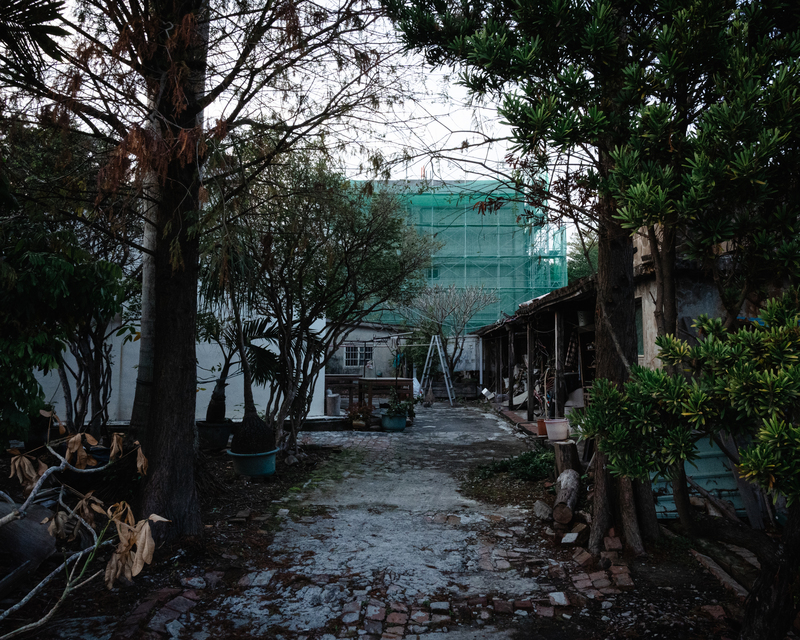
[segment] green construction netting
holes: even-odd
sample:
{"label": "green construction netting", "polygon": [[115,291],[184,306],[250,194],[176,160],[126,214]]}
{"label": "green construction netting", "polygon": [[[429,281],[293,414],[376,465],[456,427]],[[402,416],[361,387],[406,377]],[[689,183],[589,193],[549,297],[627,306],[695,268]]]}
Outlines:
{"label": "green construction netting", "polygon": [[[431,285],[466,287],[483,285],[489,289],[495,289],[500,301],[475,315],[470,323],[469,330],[493,323],[505,313],[513,316],[521,303],[567,285],[566,254],[566,228],[541,223],[545,219],[514,201],[511,192],[499,189],[499,184],[490,180],[438,185],[423,191],[409,183],[389,183],[392,188],[405,189],[409,219],[420,232],[431,236],[444,245],[434,256],[432,267],[426,274]],[[488,197],[493,198],[504,197],[508,201],[495,212],[481,212],[477,205]],[[383,321],[394,321],[384,315]]]}

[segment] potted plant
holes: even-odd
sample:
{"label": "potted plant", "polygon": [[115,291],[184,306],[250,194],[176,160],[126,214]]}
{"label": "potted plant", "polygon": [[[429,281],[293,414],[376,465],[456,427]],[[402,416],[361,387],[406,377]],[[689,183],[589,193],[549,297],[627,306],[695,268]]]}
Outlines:
{"label": "potted plant", "polygon": [[389,400],[381,418],[383,428],[388,431],[400,431],[404,430],[409,413],[413,414],[414,399],[400,400],[397,393],[396,388],[392,387],[389,392]]}
{"label": "potted plant", "polygon": [[247,357],[245,334],[235,289],[229,282],[228,289],[238,343],[243,376],[244,398],[244,415],[242,424],[231,440],[231,447],[228,453],[233,459],[234,470],[240,475],[256,477],[273,475],[275,471],[275,459],[278,451],[275,426],[268,424],[258,414],[254,401],[252,388],[253,384],[253,371]]}
{"label": "potted plant", "polygon": [[[231,432],[236,430],[239,425],[226,417],[226,395],[227,379],[232,368],[242,363],[235,359],[240,358],[239,343],[235,322],[230,318],[222,320],[212,313],[203,313],[198,317],[198,334],[201,341],[215,343],[219,348],[223,358],[217,370],[218,374],[207,409],[205,421],[197,421],[200,449],[223,450],[227,445]],[[277,373],[277,357],[264,347],[253,343],[257,340],[274,340],[275,331],[267,318],[257,318],[241,322],[244,335],[245,356],[251,369],[252,381],[258,384],[265,384]]]}
{"label": "potted plant", "polygon": [[349,420],[353,428],[363,428],[368,427],[372,416],[372,408],[366,404],[353,404],[347,411]]}

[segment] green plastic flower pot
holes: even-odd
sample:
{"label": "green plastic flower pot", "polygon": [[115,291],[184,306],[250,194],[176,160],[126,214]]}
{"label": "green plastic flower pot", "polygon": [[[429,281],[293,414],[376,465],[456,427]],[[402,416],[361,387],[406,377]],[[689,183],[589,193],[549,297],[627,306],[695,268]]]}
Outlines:
{"label": "green plastic flower pot", "polygon": [[239,454],[228,450],[228,455],[232,457],[235,472],[239,475],[254,477],[261,477],[273,475],[275,472],[276,455],[279,449],[275,449],[274,451],[250,454]]}

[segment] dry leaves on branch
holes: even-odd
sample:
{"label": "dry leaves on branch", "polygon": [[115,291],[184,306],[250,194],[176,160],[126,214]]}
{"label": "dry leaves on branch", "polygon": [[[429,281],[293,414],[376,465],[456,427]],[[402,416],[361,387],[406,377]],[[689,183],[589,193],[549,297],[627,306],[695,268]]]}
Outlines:
{"label": "dry leaves on branch", "polygon": [[[84,447],[83,442],[84,436],[89,445],[94,446],[98,444],[97,440],[89,434],[82,433],[78,433],[68,439],[66,457],[67,463],[71,464],[78,469],[84,469],[87,467],[93,467],[97,465],[97,460],[90,455]],[[71,462],[74,455],[75,461]]]}
{"label": "dry leaves on branch", "polygon": [[152,560],[155,549],[155,545],[150,528],[150,522],[166,522],[166,519],[154,514],[147,519],[134,523],[130,508],[125,502],[114,504],[108,511],[108,515],[116,525],[119,542],[105,570],[105,583],[108,589],[112,588],[116,579],[123,575],[130,580],[141,572],[145,564],[149,564]]}
{"label": "dry leaves on branch", "polygon": [[105,516],[106,512],[103,508],[103,502],[92,495],[94,492],[94,488],[84,495],[75,507],[74,512],[80,517],[91,527],[95,529],[95,514],[101,514]]}
{"label": "dry leaves on branch", "polygon": [[23,488],[23,495],[28,496],[32,490],[39,478],[48,467],[38,459],[38,472],[33,465],[34,458],[30,455],[21,453],[18,449],[8,449],[12,456],[10,467],[11,472],[9,478],[17,477]]}
{"label": "dry leaves on branch", "polygon": [[54,421],[58,425],[59,431],[59,435],[64,436],[66,433],[66,428],[64,424],[53,410],[40,410],[41,415],[48,418],[52,418],[51,423]]}

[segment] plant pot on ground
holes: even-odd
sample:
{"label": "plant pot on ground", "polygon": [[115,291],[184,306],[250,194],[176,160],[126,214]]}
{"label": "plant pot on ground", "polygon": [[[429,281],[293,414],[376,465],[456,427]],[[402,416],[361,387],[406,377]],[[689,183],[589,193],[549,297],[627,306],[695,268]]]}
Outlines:
{"label": "plant pot on ground", "polygon": [[245,415],[241,426],[235,434],[232,440],[229,455],[233,458],[234,468],[237,474],[249,476],[267,476],[275,473],[275,458],[278,451],[276,444],[276,436],[274,428],[269,425],[254,412]]}
{"label": "plant pot on ground", "polygon": [[413,399],[400,400],[396,390],[393,386],[389,393],[389,400],[381,418],[383,428],[390,431],[401,431],[405,428],[407,419],[410,413],[413,418]]}

